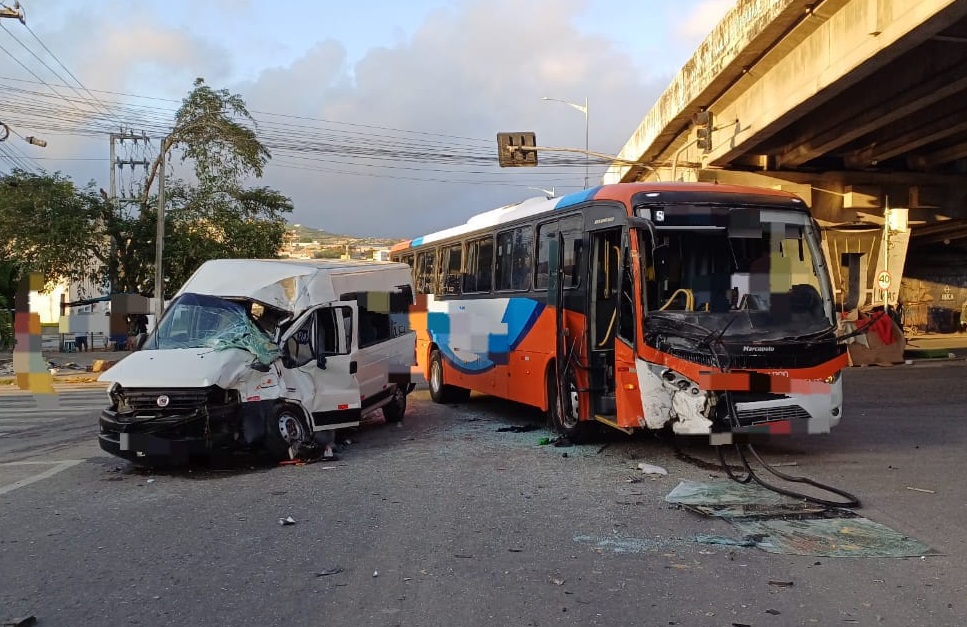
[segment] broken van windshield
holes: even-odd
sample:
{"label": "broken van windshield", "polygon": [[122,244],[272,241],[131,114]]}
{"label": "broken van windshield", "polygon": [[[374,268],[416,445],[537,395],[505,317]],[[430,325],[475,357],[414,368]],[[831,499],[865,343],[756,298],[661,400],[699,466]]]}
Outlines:
{"label": "broken van windshield", "polygon": [[270,364],[282,354],[270,336],[258,326],[243,304],[207,295],[185,293],[176,298],[166,312],[158,328],[147,341],[143,349],[162,349],[209,348],[216,350],[238,348],[252,353],[261,364]]}
{"label": "broken van windshield", "polygon": [[832,305],[822,253],[817,244],[817,236],[806,213],[763,210],[754,229],[696,228],[657,228],[654,248],[647,232],[639,231],[646,260],[644,288],[649,317],[674,321],[727,336],[753,335],[762,339],[816,333],[829,329],[833,323]]}

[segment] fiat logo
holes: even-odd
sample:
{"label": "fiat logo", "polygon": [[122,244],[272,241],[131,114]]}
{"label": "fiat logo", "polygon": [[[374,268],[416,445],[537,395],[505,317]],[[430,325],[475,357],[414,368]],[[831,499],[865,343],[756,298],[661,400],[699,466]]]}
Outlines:
{"label": "fiat logo", "polygon": [[169,405],[170,399],[167,395],[162,395],[157,398],[156,403],[160,408],[164,408]]}

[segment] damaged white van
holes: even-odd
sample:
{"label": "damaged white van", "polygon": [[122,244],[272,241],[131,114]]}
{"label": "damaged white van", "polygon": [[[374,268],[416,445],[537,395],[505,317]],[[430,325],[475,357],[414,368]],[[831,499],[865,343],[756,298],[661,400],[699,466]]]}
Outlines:
{"label": "damaged white van", "polygon": [[101,413],[99,441],[103,450],[142,465],[183,464],[190,458],[220,452],[261,449],[278,459],[293,458],[312,448],[319,432],[358,425],[363,414],[380,408],[387,422],[402,421],[411,384],[410,375],[415,359],[415,337],[407,322],[413,295],[409,266],[400,263],[294,260],[215,260],[204,263],[181,288],[140,350],[124,358],[98,378],[109,383],[110,406]]}

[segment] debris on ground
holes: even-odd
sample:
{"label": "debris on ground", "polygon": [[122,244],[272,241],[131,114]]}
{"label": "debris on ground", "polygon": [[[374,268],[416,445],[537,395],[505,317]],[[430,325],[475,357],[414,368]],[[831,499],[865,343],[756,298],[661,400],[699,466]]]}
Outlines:
{"label": "debris on ground", "polygon": [[753,542],[753,546],[770,553],[832,557],[884,557],[893,558],[938,555],[930,547],[885,526],[860,516],[849,509],[808,504],[757,486],[726,482],[704,483],[683,481],[665,497],[666,502],[677,504],[704,515],[721,518],[730,522],[741,537]]}
{"label": "debris on ground", "polygon": [[315,577],[323,577],[338,574],[343,572],[343,568],[339,567],[336,567],[315,573]]}
{"label": "debris on ground", "polygon": [[926,493],[933,494],[937,493],[933,490],[914,487],[908,486],[905,488],[908,490]]}
{"label": "debris on ground", "polygon": [[638,464],[637,468],[646,474],[668,475],[667,470],[662,467],[655,465],[642,462]]}
{"label": "debris on ground", "polygon": [[497,432],[504,432],[521,433],[537,430],[540,428],[536,425],[532,424],[526,425],[518,425],[502,427],[496,429]]}
{"label": "debris on ground", "polygon": [[289,517],[279,519],[279,524],[285,526],[297,524],[296,523],[295,519],[291,516],[287,516]]}
{"label": "debris on ground", "polygon": [[744,547],[756,547],[756,541],[750,538],[736,539],[724,536],[702,534],[694,536],[693,541],[698,543],[707,544]]}

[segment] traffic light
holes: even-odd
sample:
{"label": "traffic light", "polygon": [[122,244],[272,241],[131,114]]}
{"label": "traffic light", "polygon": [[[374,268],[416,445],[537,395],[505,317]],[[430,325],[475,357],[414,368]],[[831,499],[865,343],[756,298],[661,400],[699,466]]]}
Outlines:
{"label": "traffic light", "polygon": [[698,149],[706,153],[712,151],[712,141],[713,119],[711,111],[701,111],[693,115],[692,121],[696,128],[697,138],[696,145]]}
{"label": "traffic light", "polygon": [[498,160],[500,167],[521,167],[528,166],[532,167],[538,165],[538,157],[536,148],[536,132],[516,132],[512,133],[497,133],[498,155]]}

